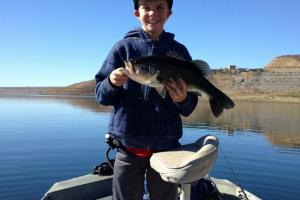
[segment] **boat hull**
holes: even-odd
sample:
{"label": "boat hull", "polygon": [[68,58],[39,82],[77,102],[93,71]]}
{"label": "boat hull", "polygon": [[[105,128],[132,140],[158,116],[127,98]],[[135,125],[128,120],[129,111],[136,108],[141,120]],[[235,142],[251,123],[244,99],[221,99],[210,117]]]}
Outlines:
{"label": "boat hull", "polygon": [[[112,176],[102,176],[90,174],[71,179],[55,183],[45,194],[42,198],[42,200],[64,200],[68,199],[77,200],[96,200],[94,199],[102,200],[106,200],[111,199],[112,189]],[[225,179],[219,179],[211,177],[211,179],[215,184],[223,197],[227,200],[231,200],[246,199],[241,192],[241,189],[235,184]],[[249,200],[262,200],[246,190],[245,191]]]}

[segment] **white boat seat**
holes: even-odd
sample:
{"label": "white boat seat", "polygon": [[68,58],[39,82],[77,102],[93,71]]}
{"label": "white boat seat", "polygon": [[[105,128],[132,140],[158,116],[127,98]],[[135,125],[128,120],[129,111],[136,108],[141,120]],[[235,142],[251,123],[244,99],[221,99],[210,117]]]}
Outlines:
{"label": "white boat seat", "polygon": [[161,174],[162,179],[168,182],[184,184],[189,183],[196,181],[209,174],[213,167],[217,157],[219,143],[217,137],[210,135],[206,135],[197,140],[195,143],[187,144],[177,148],[167,151],[162,152],[154,153],[150,160],[151,167]]}

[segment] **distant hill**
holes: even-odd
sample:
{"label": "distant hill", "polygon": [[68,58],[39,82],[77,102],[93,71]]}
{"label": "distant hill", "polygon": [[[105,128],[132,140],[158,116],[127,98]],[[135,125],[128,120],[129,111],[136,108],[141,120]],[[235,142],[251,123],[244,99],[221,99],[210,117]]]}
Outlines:
{"label": "distant hill", "polygon": [[96,83],[95,85],[95,80],[88,80],[90,81],[85,81],[78,83],[73,84],[64,88],[66,90],[74,93],[83,94],[94,94]]}
{"label": "distant hill", "polygon": [[237,99],[255,99],[259,100],[282,101],[295,101],[300,102],[300,55],[287,55],[274,58],[265,68],[245,71],[239,71],[238,69],[234,71],[230,71],[223,73],[216,73],[212,75],[212,82],[220,88],[232,96]]}
{"label": "distant hill", "polygon": [[277,57],[272,60],[265,68],[266,70],[271,71],[286,71],[291,72],[296,71],[300,72],[300,54],[296,55],[286,55]]}
{"label": "distant hill", "polygon": [[52,88],[45,90],[42,91],[41,94],[57,94],[76,95],[94,95],[95,85],[95,80],[88,80],[90,81],[85,81],[73,84],[66,87]]}
{"label": "distant hill", "polygon": [[0,87],[0,96],[5,96],[10,95],[8,96],[25,95],[94,95],[95,83],[94,79],[89,81],[85,81],[77,83],[64,87]]}

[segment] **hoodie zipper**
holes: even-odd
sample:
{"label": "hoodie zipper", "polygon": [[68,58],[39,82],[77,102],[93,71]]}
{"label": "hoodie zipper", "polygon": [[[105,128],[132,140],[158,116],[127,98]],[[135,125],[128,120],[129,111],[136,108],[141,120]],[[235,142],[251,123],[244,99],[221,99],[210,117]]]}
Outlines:
{"label": "hoodie zipper", "polygon": [[[156,55],[157,41],[154,41],[150,40],[149,42],[151,45],[151,49],[149,49],[150,51],[149,50],[150,55],[148,56],[152,55]],[[148,86],[144,86],[144,92],[145,90],[144,97],[145,101],[148,102],[149,102],[149,98],[151,90],[152,89]],[[149,143],[146,140],[145,143],[146,150],[151,151],[149,150],[153,150],[150,147]]]}

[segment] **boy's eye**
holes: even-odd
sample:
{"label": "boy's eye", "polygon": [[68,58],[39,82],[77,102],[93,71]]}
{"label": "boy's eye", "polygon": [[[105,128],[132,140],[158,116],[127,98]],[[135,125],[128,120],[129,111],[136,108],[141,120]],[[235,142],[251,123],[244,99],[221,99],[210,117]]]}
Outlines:
{"label": "boy's eye", "polygon": [[146,11],[149,12],[147,11],[154,10],[159,10],[160,11],[166,9],[166,6],[162,5],[158,5],[158,6],[154,8],[150,8],[152,7],[146,5],[142,5],[141,8]]}
{"label": "boy's eye", "polygon": [[150,9],[150,7],[148,6],[142,6],[142,9],[146,11],[149,11]]}

